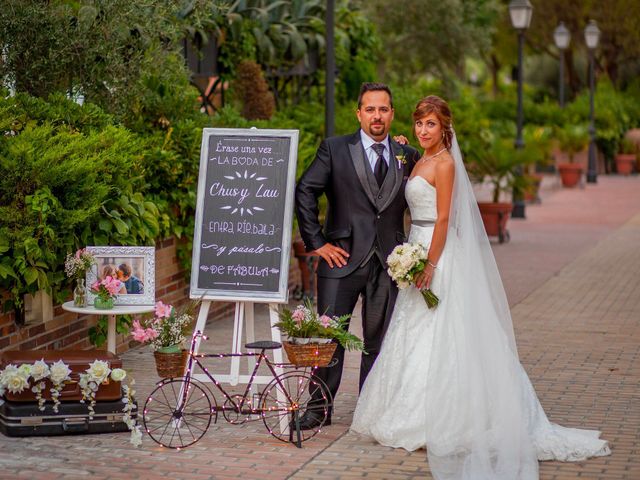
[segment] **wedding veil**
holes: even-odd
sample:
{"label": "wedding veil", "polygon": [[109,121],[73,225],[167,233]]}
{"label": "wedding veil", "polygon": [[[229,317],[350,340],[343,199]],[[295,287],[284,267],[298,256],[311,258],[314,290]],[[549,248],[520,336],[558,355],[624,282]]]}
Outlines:
{"label": "wedding veil", "polygon": [[435,339],[446,343],[446,355],[435,355],[430,361],[428,378],[438,379],[437,385],[430,385],[430,394],[426,400],[427,449],[430,468],[437,480],[523,480],[538,479],[538,466],[535,449],[528,433],[527,411],[521,377],[524,373],[519,361],[508,302],[498,270],[479,212],[476,199],[464,165],[455,132],[450,151],[455,163],[455,175],[446,246],[451,251],[443,265],[438,265],[437,275],[442,274],[445,279],[440,296],[449,295],[452,301],[443,301],[436,311],[437,317]]}

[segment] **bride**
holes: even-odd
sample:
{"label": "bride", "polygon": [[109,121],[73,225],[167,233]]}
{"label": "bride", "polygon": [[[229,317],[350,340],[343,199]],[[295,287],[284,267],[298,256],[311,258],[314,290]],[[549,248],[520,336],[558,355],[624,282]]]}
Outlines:
{"label": "bride", "polygon": [[571,429],[550,423],[519,360],[506,296],[452,127],[451,114],[447,102],[436,96],[429,96],[419,102],[413,115],[415,133],[424,152],[407,184],[405,193],[413,221],[408,242],[424,244],[428,249],[429,262],[423,274],[416,279],[417,286],[431,289],[440,299],[440,305],[429,311],[419,290],[413,286],[400,291],[381,351],[362,389],[355,412],[351,430],[374,438],[383,445],[414,450],[426,447],[430,469],[437,480],[526,480],[538,478],[538,460],[579,461],[591,456],[610,455],[608,443],[600,438],[600,431]]}

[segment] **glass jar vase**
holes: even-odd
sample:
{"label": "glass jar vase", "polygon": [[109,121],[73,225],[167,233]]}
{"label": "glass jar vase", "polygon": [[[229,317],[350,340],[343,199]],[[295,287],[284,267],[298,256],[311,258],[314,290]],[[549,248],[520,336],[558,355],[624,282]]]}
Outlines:
{"label": "glass jar vase", "polygon": [[96,296],[94,300],[94,308],[100,310],[108,310],[113,308],[114,306],[115,301],[114,297],[109,297],[105,299],[102,298],[98,296]]}
{"label": "glass jar vase", "polygon": [[85,284],[85,278],[77,278],[76,281],[76,285],[73,291],[73,305],[76,307],[87,307],[87,292]]}

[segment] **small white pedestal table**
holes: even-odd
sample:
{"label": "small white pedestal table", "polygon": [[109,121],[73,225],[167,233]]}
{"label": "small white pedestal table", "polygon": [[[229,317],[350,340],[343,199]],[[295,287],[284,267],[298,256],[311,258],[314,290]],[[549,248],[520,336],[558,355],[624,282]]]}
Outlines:
{"label": "small white pedestal table", "polygon": [[82,307],[74,306],[73,301],[63,303],[62,308],[67,311],[88,315],[108,315],[107,340],[107,350],[115,354],[116,352],[116,315],[140,314],[152,312],[156,309],[154,305],[117,305],[110,309],[97,309],[92,306]]}

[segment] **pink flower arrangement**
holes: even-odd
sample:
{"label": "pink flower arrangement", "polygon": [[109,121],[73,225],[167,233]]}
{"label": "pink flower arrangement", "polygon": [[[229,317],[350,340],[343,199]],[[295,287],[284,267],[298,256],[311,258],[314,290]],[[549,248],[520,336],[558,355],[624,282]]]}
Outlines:
{"label": "pink flower arrangement", "polygon": [[132,325],[132,335],[134,340],[143,343],[151,343],[154,350],[176,347],[182,346],[189,331],[193,318],[191,313],[195,307],[195,304],[190,304],[184,312],[177,312],[173,306],[165,304],[161,301],[158,301],[155,306],[154,317],[140,321],[135,320]]}
{"label": "pink flower arrangement", "polygon": [[94,282],[91,286],[91,290],[99,297],[104,301],[117,295],[121,287],[121,281],[114,277],[108,276],[99,281]]}
{"label": "pink flower arrangement", "polygon": [[151,341],[158,337],[159,333],[154,329],[150,327],[146,327],[141,324],[139,320],[134,320],[133,323],[132,335],[134,340],[139,342],[144,343]]}
{"label": "pink flower arrangement", "polygon": [[[293,311],[285,307],[277,311],[279,320],[274,326],[289,338],[292,343],[320,343],[317,339],[333,339],[347,349],[364,350],[363,341],[356,336],[348,332],[348,328],[350,315],[332,316],[318,313],[311,300],[306,299],[303,305],[299,305]],[[301,342],[300,339],[311,339],[311,342]]]}
{"label": "pink flower arrangement", "polygon": [[79,249],[74,254],[68,253],[65,262],[65,272],[69,278],[83,278],[87,270],[89,270],[95,263],[95,259],[93,255],[85,249]]}

